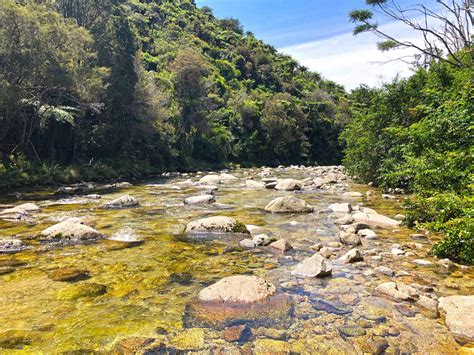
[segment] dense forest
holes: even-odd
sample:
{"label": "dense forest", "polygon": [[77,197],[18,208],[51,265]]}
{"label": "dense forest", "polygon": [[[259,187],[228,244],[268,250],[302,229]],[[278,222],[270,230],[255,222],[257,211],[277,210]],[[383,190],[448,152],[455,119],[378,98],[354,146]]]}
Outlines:
{"label": "dense forest", "polygon": [[[40,176],[69,181],[79,178],[92,179],[120,177],[128,178],[158,171],[220,166],[230,163],[275,165],[295,163],[318,164],[338,163],[342,156],[337,137],[348,116],[348,103],[343,88],[302,67],[291,57],[280,54],[272,47],[256,39],[252,33],[245,33],[237,19],[216,19],[209,8],[198,9],[191,0],[129,1],[108,0],[94,1],[89,0],[25,1],[2,0],[0,13],[1,103],[0,148],[4,168],[21,184]],[[63,165],[75,167],[64,170]],[[36,171],[29,175],[33,165]]]}
{"label": "dense forest", "polygon": [[[410,78],[389,83],[380,88],[361,87],[351,92],[311,71],[244,31],[237,19],[216,19],[210,8],[198,9],[192,0],[46,0],[28,1],[0,0],[0,149],[2,160],[0,168],[0,186],[138,177],[163,171],[205,169],[231,165],[336,164],[342,161],[350,173],[362,182],[375,184],[385,189],[400,189],[415,195],[407,204],[407,224],[446,234],[447,239],[433,249],[437,255],[474,264],[473,135],[474,100],[472,46],[469,39],[462,49],[447,56],[437,55],[424,62]],[[356,31],[372,30],[369,12],[353,12],[353,19],[361,23]],[[399,45],[391,41],[382,45],[383,49]]]}

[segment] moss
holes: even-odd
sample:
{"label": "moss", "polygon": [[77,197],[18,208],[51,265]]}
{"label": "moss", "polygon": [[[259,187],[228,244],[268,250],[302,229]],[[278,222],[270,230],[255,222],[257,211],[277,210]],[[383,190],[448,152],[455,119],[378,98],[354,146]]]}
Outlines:
{"label": "moss", "polygon": [[246,234],[250,234],[250,233],[247,228],[245,224],[242,223],[237,221],[232,230],[233,233],[239,233]]}

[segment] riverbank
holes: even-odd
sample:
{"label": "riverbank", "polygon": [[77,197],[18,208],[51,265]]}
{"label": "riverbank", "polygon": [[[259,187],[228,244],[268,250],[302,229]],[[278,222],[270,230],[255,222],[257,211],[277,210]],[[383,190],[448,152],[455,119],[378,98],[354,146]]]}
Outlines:
{"label": "riverbank", "polygon": [[[52,189],[26,192],[20,200],[12,195],[8,203],[17,206],[33,201],[40,210],[32,210],[16,221],[0,221],[2,236],[15,239],[16,253],[0,255],[2,290],[0,297],[0,348],[34,352],[80,351],[84,352],[185,351],[316,352],[334,349],[342,353],[375,352],[406,352],[455,353],[464,343],[451,319],[450,296],[471,296],[474,289],[474,269],[430,257],[429,250],[438,240],[436,236],[417,233],[398,224],[404,212],[400,196],[384,196],[379,190],[352,183],[339,167],[294,167],[271,169],[245,169],[201,175],[186,173],[129,185],[123,184],[97,194],[60,196]],[[235,284],[228,276],[257,276],[236,293],[222,294],[219,282]],[[216,295],[230,300],[216,307],[211,302]],[[245,306],[232,304],[234,295],[242,295]]]}

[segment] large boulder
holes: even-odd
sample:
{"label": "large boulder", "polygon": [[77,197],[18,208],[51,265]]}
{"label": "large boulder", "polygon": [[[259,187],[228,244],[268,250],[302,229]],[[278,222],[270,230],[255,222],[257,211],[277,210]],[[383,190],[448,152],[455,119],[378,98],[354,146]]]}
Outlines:
{"label": "large boulder", "polygon": [[441,313],[445,318],[446,324],[455,338],[462,342],[474,342],[474,295],[466,296],[462,296],[458,296],[440,297],[438,307]]}
{"label": "large boulder", "polygon": [[386,216],[384,216],[380,214],[375,214],[364,212],[358,212],[353,215],[354,220],[357,222],[362,222],[367,223],[371,225],[377,225],[382,226],[395,227],[400,225],[400,221],[397,221]]}
{"label": "large boulder", "polygon": [[268,204],[265,208],[266,212],[279,213],[308,213],[313,212],[313,207],[303,200],[292,196],[288,196],[284,197],[280,197],[275,199]]}
{"label": "large boulder", "polygon": [[299,264],[296,267],[292,272],[292,274],[305,277],[322,277],[326,276],[331,275],[332,271],[332,267],[329,261],[327,261],[324,257],[319,254],[314,254],[313,256],[308,258],[304,260]]}
{"label": "large boulder", "polygon": [[206,195],[195,196],[185,199],[184,204],[189,205],[206,204],[210,204],[215,202],[216,201],[214,196],[209,194],[204,194]]}
{"label": "large boulder", "polygon": [[139,202],[135,198],[128,195],[125,195],[112,201],[104,204],[101,208],[110,209],[118,209],[135,207],[139,206]]}
{"label": "large boulder", "polygon": [[82,241],[98,239],[104,237],[101,233],[91,227],[84,225],[82,219],[78,218],[70,218],[66,220],[50,227],[44,230],[40,233],[39,238],[43,240],[61,240]]}
{"label": "large boulder", "polygon": [[256,276],[241,275],[224,278],[216,283],[202,290],[198,296],[199,301],[204,302],[242,303],[250,303],[262,301],[275,294],[276,290],[275,286],[269,282]]}
{"label": "large boulder", "polygon": [[292,179],[282,179],[277,181],[277,183],[275,187],[276,190],[285,191],[290,191],[301,190],[302,186],[302,182]]}
{"label": "large boulder", "polygon": [[199,180],[200,185],[201,184],[210,185],[216,185],[221,184],[221,180],[218,175],[207,175],[203,177]]}
{"label": "large boulder", "polygon": [[188,224],[185,230],[186,233],[206,233],[210,232],[219,233],[249,233],[245,225],[239,222],[233,218],[224,216],[215,216],[197,220],[189,223]]}

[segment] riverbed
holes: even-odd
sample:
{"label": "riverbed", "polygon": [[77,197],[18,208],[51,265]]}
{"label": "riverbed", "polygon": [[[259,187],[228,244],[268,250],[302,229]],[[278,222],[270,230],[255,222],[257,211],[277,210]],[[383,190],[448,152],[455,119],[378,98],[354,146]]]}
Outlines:
{"label": "riverbed", "polygon": [[[2,353],[91,353],[148,351],[152,352],[203,351],[272,353],[279,352],[361,353],[368,352],[452,354],[463,345],[453,336],[440,315],[409,300],[405,302],[381,295],[375,288],[386,282],[398,282],[412,286],[434,301],[448,295],[474,295],[474,269],[455,265],[447,269],[427,254],[439,236],[424,234],[402,227],[372,227],[378,238],[367,240],[357,247],[364,259],[354,263],[343,263],[337,259],[352,248],[343,245],[331,248],[332,275],[320,278],[297,277],[291,273],[299,262],[315,253],[315,248],[339,241],[340,227],[334,222],[342,216],[327,209],[335,202],[370,208],[391,218],[403,213],[403,195],[385,196],[377,189],[353,183],[348,179],[317,185],[312,180],[324,178],[324,169],[294,167],[271,169],[239,169],[228,172],[237,178],[217,185],[214,204],[184,205],[185,198],[202,194],[206,188],[196,184],[204,174],[173,174],[100,193],[96,196],[76,195],[55,195],[52,188],[3,192],[0,203],[10,206],[32,201],[42,209],[29,219],[20,221],[0,221],[0,237],[19,238],[28,248],[20,252],[0,255],[0,348]],[[234,275],[256,275],[275,284],[278,294],[286,296],[289,305],[283,314],[270,314],[260,319],[235,319],[231,322],[204,323],[189,311],[199,291],[223,278]],[[285,238],[293,248],[285,252],[266,246],[243,248],[239,243],[248,236],[237,233],[222,237],[194,238],[182,233],[189,222],[208,216],[229,216],[246,225],[257,226],[276,239]],[[36,236],[44,229],[70,217],[86,217],[107,238],[85,243],[41,242]],[[313,207],[314,212],[282,214],[265,212],[264,208],[272,199],[289,195],[303,199]],[[246,179],[257,181],[268,178],[290,178],[308,182],[297,192],[245,186]],[[102,204],[124,195],[131,195],[139,201],[139,207],[119,209],[101,209]],[[229,341],[226,329],[245,325],[246,334]],[[82,271],[81,277],[65,281],[56,276],[67,270]],[[394,275],[374,271],[381,266],[390,268]],[[346,192],[359,192],[360,196],[349,196]],[[393,249],[404,251],[397,256]],[[413,262],[425,259],[426,264]]]}

